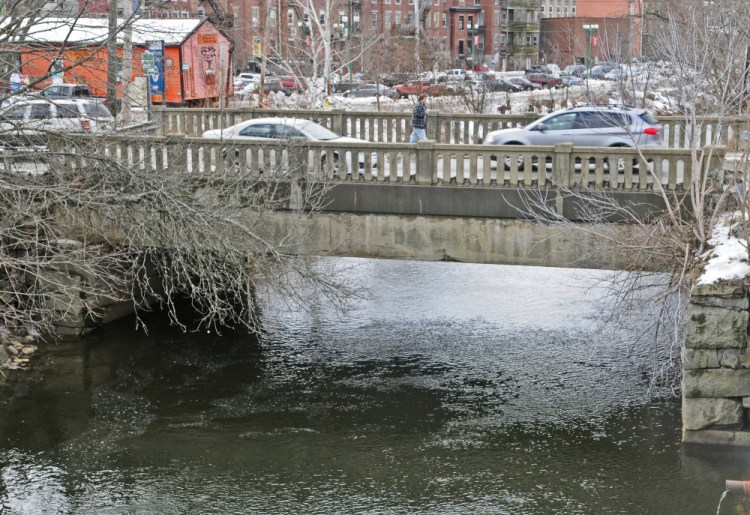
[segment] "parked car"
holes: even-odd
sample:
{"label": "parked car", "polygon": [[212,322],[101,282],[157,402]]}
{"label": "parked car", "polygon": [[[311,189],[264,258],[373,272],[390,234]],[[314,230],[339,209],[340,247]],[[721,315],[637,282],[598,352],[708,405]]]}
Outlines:
{"label": "parked car", "polygon": [[431,95],[442,95],[448,93],[450,90],[446,87],[431,81],[410,80],[392,87],[398,94],[398,98],[407,98],[411,95],[418,95],[424,93]]}
{"label": "parked car", "polygon": [[549,114],[522,128],[503,129],[489,132],[484,141],[489,144],[498,145],[551,145],[568,142],[578,146],[617,147],[660,147],[664,145],[662,138],[662,127],[651,113],[644,109],[616,105],[598,106],[591,105],[564,109]]}
{"label": "parked car", "polygon": [[572,65],[566,66],[562,73],[563,75],[581,77],[585,77],[587,72],[587,67],[582,64]]}
{"label": "parked car", "polygon": [[62,99],[85,98],[89,99],[98,98],[103,101],[103,98],[93,96],[88,85],[82,84],[58,84],[47,87],[41,91],[41,96],[52,99]]}
{"label": "parked car", "polygon": [[603,80],[605,75],[610,71],[618,66],[614,64],[607,63],[597,64],[598,65],[593,66],[589,72],[589,77],[594,79]]}
{"label": "parked car", "polygon": [[530,91],[537,90],[542,88],[541,84],[537,84],[530,81],[524,77],[516,76],[508,77],[505,79],[514,84],[521,86],[524,91]]}
{"label": "parked car", "polygon": [[349,98],[381,97],[398,98],[400,94],[393,88],[391,88],[382,84],[363,84],[344,93],[343,96]]}
{"label": "parked car", "polygon": [[489,91],[501,91],[514,92],[523,91],[524,88],[520,85],[509,81],[503,78],[498,78],[490,80],[485,83],[485,88]]}
{"label": "parked car", "polygon": [[[249,120],[223,129],[214,129],[206,131],[202,134],[202,138],[235,141],[272,141],[287,140],[294,137],[303,138],[313,141],[322,141],[336,143],[367,143],[361,139],[341,136],[322,126],[310,120],[295,118],[270,117]],[[359,152],[359,171],[363,174],[365,163],[364,152]],[[339,157],[337,152],[333,152],[334,169],[338,170]],[[377,169],[377,155],[373,153],[371,158],[372,169]],[[323,153],[324,162],[327,154]]]}
{"label": "parked car", "polygon": [[559,85],[563,87],[567,87],[581,85],[585,84],[585,80],[583,78],[573,75],[560,75],[560,83]]}
{"label": "parked car", "polygon": [[617,67],[604,74],[604,79],[611,81],[618,81],[626,79],[628,75],[627,71],[619,67]]}
{"label": "parked car", "polygon": [[345,93],[349,91],[357,88],[363,85],[363,82],[359,81],[343,81],[334,83],[332,87],[333,93]]}
{"label": "parked car", "polygon": [[533,83],[538,84],[543,88],[551,89],[557,87],[560,81],[559,78],[547,73],[529,73],[524,76],[527,80]]}
{"label": "parked car", "polygon": [[304,92],[307,88],[306,82],[302,79],[296,77],[290,76],[277,78],[287,96],[291,95],[293,93],[300,93]]}
{"label": "parked car", "polygon": [[28,146],[47,145],[48,134],[57,133],[104,133],[113,132],[115,128],[115,121],[107,107],[95,99],[69,99],[25,98],[12,103],[0,110],[0,141],[5,146]]}

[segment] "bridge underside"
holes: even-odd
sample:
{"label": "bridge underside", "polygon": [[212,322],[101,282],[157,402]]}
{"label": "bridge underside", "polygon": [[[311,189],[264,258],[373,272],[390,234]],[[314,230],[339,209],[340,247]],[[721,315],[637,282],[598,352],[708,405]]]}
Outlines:
{"label": "bridge underside", "polygon": [[[558,190],[418,186],[396,184],[374,186],[355,182],[341,184],[332,189],[325,212],[313,215],[304,241],[299,242],[295,252],[305,255],[336,256],[423,260],[427,261],[448,260],[476,263],[503,264],[610,269],[628,269],[628,258],[619,253],[607,253],[594,233],[607,234],[622,241],[632,241],[633,225],[624,223],[592,224],[585,221],[579,212],[580,197],[564,197]],[[662,198],[654,193],[610,192],[606,198],[599,196],[599,200],[625,206],[646,218],[663,210]],[[568,220],[576,221],[577,231],[569,223],[563,225],[543,224],[529,219],[533,204],[545,204]],[[295,222],[295,215],[281,211],[273,214],[273,221],[267,228],[270,237],[285,234],[285,227]]]}

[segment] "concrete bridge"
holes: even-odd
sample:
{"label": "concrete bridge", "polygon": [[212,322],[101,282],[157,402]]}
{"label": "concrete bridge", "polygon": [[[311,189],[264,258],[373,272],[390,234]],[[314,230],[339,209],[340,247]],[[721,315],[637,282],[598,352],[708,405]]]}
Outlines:
{"label": "concrete bridge", "polygon": [[[638,208],[644,217],[663,209],[662,191],[682,196],[694,175],[722,171],[726,147],[707,147],[700,169],[694,170],[690,150],[679,148],[649,149],[642,153],[630,148],[577,148],[567,144],[550,147],[494,147],[464,142],[480,136],[471,132],[459,132],[459,143],[419,142],[416,146],[385,140],[356,145],[298,141],[260,144],[210,141],[180,133],[151,136],[65,139],[66,158],[54,164],[67,171],[88,167],[93,143],[96,159],[105,155],[125,167],[136,167],[158,173],[182,174],[188,180],[213,175],[252,180],[282,179],[292,188],[302,177],[333,185],[325,209],[314,216],[310,237],[297,248],[301,254],[399,258],[425,260],[447,259],[471,262],[614,268],[623,266],[614,255],[606,260],[591,260],[593,242],[570,241],[553,229],[531,221],[530,199],[567,218],[586,223],[576,203],[588,196]],[[689,310],[683,359],[683,442],[750,446],[750,375],[747,356],[748,302],[744,284],[696,288]],[[294,219],[294,195],[286,209],[276,213],[268,229],[269,236]],[[169,123],[194,134],[200,130],[184,120]],[[386,130],[395,140],[404,136],[405,122],[400,129]],[[628,224],[608,224],[627,234]],[[323,157],[337,155],[337,162]],[[573,200],[565,192],[576,192]]]}
{"label": "concrete bridge", "polygon": [[[383,142],[357,143],[311,142],[306,140],[252,143],[208,140],[180,135],[158,136],[120,136],[101,138],[68,138],[57,143],[65,146],[66,156],[58,165],[70,170],[87,166],[92,156],[107,156],[122,166],[185,176],[186,180],[210,175],[252,181],[272,178],[292,181],[302,178],[332,185],[325,208],[313,218],[310,237],[296,249],[301,254],[437,260],[446,259],[468,262],[611,268],[624,267],[621,256],[611,256],[609,261],[589,258],[592,242],[568,241],[554,229],[530,221],[543,205],[550,212],[582,223],[591,221],[583,214],[582,199],[607,197],[607,203],[623,205],[645,217],[661,211],[665,205],[661,191],[682,196],[694,174],[720,167],[725,153],[724,147],[708,147],[702,170],[693,171],[690,150],[670,148],[650,149],[575,147],[569,144],[532,147],[446,144],[424,141],[415,145]],[[276,214],[275,221],[283,226],[289,218],[283,211]],[[615,212],[605,222],[623,222]],[[300,208],[289,204],[288,210]]]}

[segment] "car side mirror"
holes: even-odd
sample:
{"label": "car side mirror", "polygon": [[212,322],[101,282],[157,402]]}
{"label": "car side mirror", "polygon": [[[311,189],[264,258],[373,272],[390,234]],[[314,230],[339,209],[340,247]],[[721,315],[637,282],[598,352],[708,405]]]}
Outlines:
{"label": "car side mirror", "polygon": [[544,132],[545,128],[544,123],[540,123],[533,129],[542,132]]}

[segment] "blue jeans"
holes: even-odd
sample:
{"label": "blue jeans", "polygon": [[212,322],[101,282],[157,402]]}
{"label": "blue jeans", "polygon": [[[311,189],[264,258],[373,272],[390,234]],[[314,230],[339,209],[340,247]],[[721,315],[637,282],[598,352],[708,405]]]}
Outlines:
{"label": "blue jeans", "polygon": [[422,128],[418,128],[414,127],[411,135],[410,142],[411,143],[415,143],[420,140],[427,140],[426,129]]}

